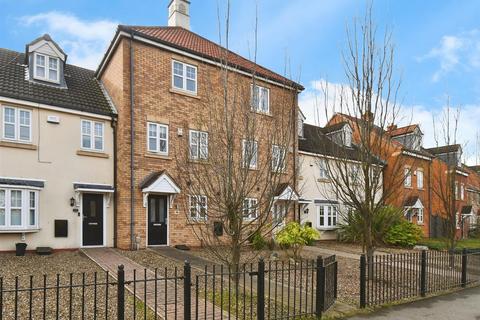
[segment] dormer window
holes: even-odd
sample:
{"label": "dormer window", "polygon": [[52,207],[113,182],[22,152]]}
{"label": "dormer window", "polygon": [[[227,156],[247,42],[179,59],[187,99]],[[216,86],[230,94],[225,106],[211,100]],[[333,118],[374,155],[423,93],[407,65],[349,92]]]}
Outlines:
{"label": "dormer window", "polygon": [[343,144],[348,147],[351,147],[352,141],[352,132],[349,126],[347,124],[344,128],[343,133]]}
{"label": "dormer window", "polygon": [[58,83],[59,81],[59,59],[54,57],[49,56],[37,53],[35,53],[34,78],[40,80]]}

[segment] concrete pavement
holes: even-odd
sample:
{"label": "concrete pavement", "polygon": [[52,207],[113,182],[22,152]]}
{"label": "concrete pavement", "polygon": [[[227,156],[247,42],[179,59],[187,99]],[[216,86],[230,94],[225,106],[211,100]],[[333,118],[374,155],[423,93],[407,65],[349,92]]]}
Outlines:
{"label": "concrete pavement", "polygon": [[480,287],[475,287],[444,295],[430,298],[402,305],[382,309],[379,311],[371,314],[353,317],[348,319],[357,320],[365,319],[384,320],[418,320],[422,319],[447,320],[480,320]]}

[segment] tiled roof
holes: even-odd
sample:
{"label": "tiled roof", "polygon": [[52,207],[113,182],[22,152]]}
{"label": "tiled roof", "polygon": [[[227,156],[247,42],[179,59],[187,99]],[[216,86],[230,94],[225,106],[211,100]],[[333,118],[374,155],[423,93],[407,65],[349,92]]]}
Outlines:
{"label": "tiled roof", "polygon": [[5,49],[0,49],[0,96],[16,99],[45,104],[63,108],[105,115],[112,115],[114,112],[107,98],[104,94],[100,85],[94,76],[94,71],[75,66],[68,64],[65,65],[65,79],[67,88],[59,88],[51,85],[39,83],[27,80],[26,76],[27,68],[25,64],[25,54]]}
{"label": "tiled roof", "polygon": [[334,124],[326,126],[326,127],[321,128],[322,132],[326,134],[341,130],[347,124],[349,123],[345,122],[340,122],[335,124]]}
{"label": "tiled roof", "polygon": [[455,144],[451,145],[447,145],[438,147],[431,148],[427,148],[426,150],[431,153],[436,155],[441,154],[456,152],[460,150],[461,149],[461,145],[459,144]]}
{"label": "tiled roof", "polygon": [[388,131],[391,136],[396,136],[405,134],[412,133],[419,127],[417,124],[414,124],[410,125],[398,128]]}
{"label": "tiled roof", "polygon": [[419,197],[417,196],[411,196],[406,199],[405,198],[404,205],[406,207],[411,207],[415,205],[419,199]]}
{"label": "tiled roof", "polygon": [[[299,151],[301,151],[339,158],[359,161],[360,159],[357,147],[353,145],[349,148],[338,144],[334,142],[323,133],[324,128],[307,124],[304,124],[303,133],[303,138],[298,140]],[[375,162],[380,165],[383,165],[383,162],[375,158]]]}
{"label": "tiled roof", "polygon": [[200,36],[186,29],[179,27],[151,26],[134,26],[120,25],[118,31],[132,32],[156,42],[168,45],[172,47],[180,49],[204,58],[210,59],[218,62],[225,61],[232,67],[250,73],[254,73],[262,77],[281,84],[292,86],[303,91],[303,86],[291,80],[257,64],[229,50],[227,50],[218,44]]}

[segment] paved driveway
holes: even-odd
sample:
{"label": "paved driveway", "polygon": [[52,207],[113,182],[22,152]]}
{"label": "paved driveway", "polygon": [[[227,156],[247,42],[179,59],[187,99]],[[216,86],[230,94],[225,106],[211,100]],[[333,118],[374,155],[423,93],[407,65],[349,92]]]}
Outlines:
{"label": "paved driveway", "polygon": [[480,320],[480,287],[476,287],[437,297],[430,298],[423,300],[407,304],[384,309],[378,312],[368,315],[349,318],[358,320],[362,319],[393,320],[411,320],[424,319],[447,320],[453,319],[458,320]]}

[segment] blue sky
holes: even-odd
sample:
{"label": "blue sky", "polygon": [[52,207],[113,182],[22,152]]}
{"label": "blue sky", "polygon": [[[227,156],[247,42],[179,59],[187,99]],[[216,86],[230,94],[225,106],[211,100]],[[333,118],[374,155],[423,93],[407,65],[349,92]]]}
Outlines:
{"label": "blue sky", "polygon": [[[461,124],[458,140],[465,145],[468,163],[475,163],[477,129],[480,117],[480,1],[474,0],[451,1],[425,0],[375,0],[374,5],[374,19],[380,28],[387,26],[392,30],[396,49],[396,74],[402,77],[401,96],[404,109],[414,116],[412,121],[420,123],[425,134],[425,146],[433,146],[432,115],[438,115],[445,106],[446,96],[450,97],[451,105],[462,107]],[[310,122],[314,122],[313,111],[315,107],[316,83],[323,80],[335,85],[345,83],[340,52],[345,46],[345,26],[355,17],[363,17],[365,1],[352,0],[232,0],[232,8],[230,48],[247,57],[252,57],[254,27],[255,23],[255,4],[258,3],[258,45],[257,62],[282,74],[288,65],[287,73],[307,87],[300,100],[300,105]],[[50,0],[0,0],[1,47],[23,51],[25,44],[46,31],[69,53],[69,62],[91,68],[95,68],[118,23],[141,25],[166,25],[168,0],[115,1],[111,0],[68,1]],[[224,11],[225,5],[223,0],[191,0],[191,20],[192,31],[218,42],[217,4],[220,3],[220,11]]]}

